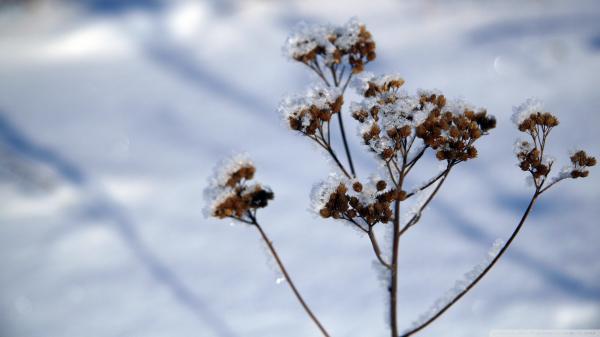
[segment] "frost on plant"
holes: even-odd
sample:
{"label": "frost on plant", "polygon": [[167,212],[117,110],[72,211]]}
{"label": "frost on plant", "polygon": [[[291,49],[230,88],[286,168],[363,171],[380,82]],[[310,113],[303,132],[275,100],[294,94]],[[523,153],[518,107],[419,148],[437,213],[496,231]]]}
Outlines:
{"label": "frost on plant", "polygon": [[[485,108],[477,107],[465,100],[448,98],[439,90],[419,90],[410,94],[403,88],[405,81],[401,75],[395,73],[378,75],[363,72],[366,65],[375,60],[375,42],[364,24],[354,18],[342,25],[320,24],[299,24],[286,40],[283,49],[289,59],[302,65],[318,76],[318,83],[313,84],[303,93],[284,97],[278,109],[288,128],[317,144],[339,169],[337,173],[323,172],[322,181],[312,189],[310,210],[321,218],[345,223],[365,234],[375,258],[377,277],[384,286],[386,296],[385,311],[391,337],[408,337],[428,327],[464,296],[491,270],[514,241],[541,195],[561,180],[587,177],[597,160],[582,150],[571,152],[569,165],[553,176],[556,159],[548,155],[548,137],[560,123],[555,114],[545,111],[542,101],[530,99],[515,107],[512,120],[525,137],[515,142],[515,154],[520,169],[528,174],[533,186],[533,194],[521,217],[506,242],[497,241],[484,262],[474,268],[402,334],[398,322],[398,279],[410,271],[399,271],[400,240],[411,239],[405,234],[418,224],[452,172],[462,165],[481,156],[476,146],[490,135],[498,122]],[[211,179],[207,190],[208,214],[217,218],[232,218],[246,223],[257,229],[269,252],[298,301],[324,337],[330,335],[301,295],[257,218],[257,210],[266,207],[274,194],[267,186],[253,182],[256,167],[247,157],[239,156],[224,162]],[[359,138],[379,169],[379,174],[358,174],[353,163],[352,150],[345,134],[344,114],[349,114],[358,131]],[[424,182],[414,181],[413,172],[433,163],[442,168]],[[346,90],[353,78],[358,99],[344,109]],[[380,246],[375,226],[385,227],[385,243]],[[433,161],[421,160],[429,156]]]}
{"label": "frost on plant", "polygon": [[251,160],[246,155],[237,155],[223,161],[215,168],[213,176],[209,180],[209,184],[205,191],[205,196],[207,203],[207,208],[204,213],[218,218],[232,218],[238,220],[251,221],[247,216],[259,208],[267,207],[269,200],[273,199],[274,195],[270,188],[257,183],[250,183],[254,176],[256,170]]}
{"label": "frost on plant", "polygon": [[339,26],[327,24],[314,24],[300,23],[287,39],[283,49],[285,55],[294,60],[316,67],[320,67],[322,62],[325,67],[329,67],[343,63],[345,61],[349,64],[352,72],[357,73],[362,71],[365,64],[375,59],[375,43],[372,39],[370,33],[362,23],[355,18],[349,20],[346,24]]}
{"label": "frost on plant", "polygon": [[505,243],[502,239],[497,239],[493,244],[485,258],[482,262],[472,267],[470,271],[466,272],[461,279],[456,280],[454,286],[448,290],[439,298],[435,302],[427,311],[420,315],[418,319],[412,323],[411,330],[422,325],[429,320],[436,314],[454,300],[456,296],[465,291],[467,287],[473,283],[478,276],[482,274],[482,273],[498,255]]}

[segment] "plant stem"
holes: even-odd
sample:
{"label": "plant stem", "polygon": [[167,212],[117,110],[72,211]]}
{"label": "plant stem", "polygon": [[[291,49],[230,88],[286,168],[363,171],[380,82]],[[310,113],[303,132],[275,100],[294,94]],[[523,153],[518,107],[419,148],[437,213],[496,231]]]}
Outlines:
{"label": "plant stem", "polygon": [[409,228],[416,224],[420,219],[421,215],[423,211],[429,204],[433,199],[441,187],[448,176],[452,167],[453,166],[449,166],[444,172],[440,181],[424,203],[420,206],[418,210],[409,221],[401,230],[398,234],[400,236]]}
{"label": "plant stem", "polygon": [[477,284],[492,268],[507,250],[521,229],[532,209],[540,193],[538,188],[532,197],[520,221],[508,240],[490,263],[464,290],[459,293],[447,304],[435,314],[426,321],[418,326],[403,334],[401,337],[407,337],[412,335],[423,329],[440,317],[443,314],[453,305],[459,300]]}
{"label": "plant stem", "polygon": [[318,319],[310,309],[300,294],[293,282],[277,253],[272,243],[269,239],[266,234],[253,216],[252,217],[252,222],[260,233],[262,238],[265,242],[269,250],[275,259],[277,264],[284,276],[286,281],[289,285],[293,292],[295,296],[311,319],[317,325],[323,336],[329,337],[329,335]]}
{"label": "plant stem", "polygon": [[381,251],[377,242],[373,229],[371,229],[367,232],[372,245],[373,249],[376,256],[380,263],[390,271],[391,267],[383,258],[381,254]]}
{"label": "plant stem", "polygon": [[[415,195],[416,193],[417,192],[422,191],[429,187],[439,180],[443,178],[446,174],[447,175],[451,167],[450,164],[444,171],[440,172],[437,176],[426,183],[412,192],[408,193],[406,196],[407,199]],[[451,165],[455,165],[455,163]]]}
{"label": "plant stem", "polygon": [[[391,335],[393,337],[398,337],[397,308],[398,272],[398,255],[400,234],[399,236],[400,228],[400,200],[397,200],[394,204],[393,240],[392,255],[392,261],[390,273],[391,273],[390,296],[390,313]],[[397,190],[401,191],[404,179],[404,171],[406,164],[406,157],[404,154],[401,168],[399,175]]]}
{"label": "plant stem", "polygon": [[341,111],[336,115],[338,115],[338,119],[341,133],[344,146],[347,158],[350,168],[353,177],[356,177],[356,174],[348,143],[345,133],[345,132],[342,115]]}

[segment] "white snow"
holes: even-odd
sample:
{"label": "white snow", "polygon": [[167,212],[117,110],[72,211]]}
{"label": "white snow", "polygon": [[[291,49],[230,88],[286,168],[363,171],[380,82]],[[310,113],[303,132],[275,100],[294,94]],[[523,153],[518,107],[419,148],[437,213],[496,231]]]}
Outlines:
{"label": "white snow", "polygon": [[511,118],[512,122],[517,126],[521,124],[524,120],[528,118],[533,114],[540,112],[544,112],[544,105],[542,101],[536,98],[529,98],[519,105],[513,107],[513,114]]}
{"label": "white snow", "polygon": [[[368,71],[400,73],[406,92],[415,93],[417,88],[437,88],[449,97],[463,97],[486,108],[498,118],[498,127],[478,144],[479,158],[454,169],[420,223],[402,237],[400,253],[399,322],[402,329],[478,261],[495,237],[506,237],[523,210],[531,190],[522,185],[523,172],[516,168],[511,146],[518,133],[510,123],[511,107],[532,95],[544,100],[549,110],[561,116],[561,125],[552,131],[549,152],[557,157],[557,169],[568,160],[567,152],[573,145],[588,150],[600,149],[597,131],[600,77],[597,37],[600,15],[597,1],[510,1],[495,2],[347,1],[343,3],[319,1],[180,1],[158,9],[136,8],[123,12],[94,13],[84,2],[30,1],[26,10],[0,9],[0,289],[0,328],[2,336],[102,337],[107,336],[305,337],[319,334],[284,284],[276,285],[277,278],[266,264],[257,232],[247,226],[229,227],[229,221],[202,218],[203,192],[213,165],[230,152],[249,151],[257,168],[257,179],[272,186],[276,197],[259,219],[272,239],[300,291],[333,336],[361,337],[390,335],[381,316],[388,310],[377,274],[370,268],[374,257],[368,239],[308,213],[310,186],[332,171],[312,144],[281,127],[275,111],[283,93],[301,90],[312,77],[306,67],[288,62],[280,53],[281,43],[298,21],[343,23],[358,13],[377,43],[377,60],[366,65]],[[564,181],[541,198],[516,241],[494,270],[469,294],[419,336],[485,336],[496,327],[574,328],[595,325],[600,314],[599,291],[600,268],[597,227],[600,171],[592,167],[589,178]],[[358,175],[363,179],[377,168],[352,130],[357,127],[347,111],[355,93],[345,96],[344,118]],[[413,186],[436,173],[437,160],[428,155],[412,172],[405,186]],[[68,44],[89,37],[99,39],[76,46]],[[47,55],[48,46],[57,47],[54,59]],[[343,148],[337,142],[333,144],[343,159]],[[501,58],[501,73],[493,65]],[[182,13],[196,5],[195,13]],[[386,240],[380,231],[382,250]]]}

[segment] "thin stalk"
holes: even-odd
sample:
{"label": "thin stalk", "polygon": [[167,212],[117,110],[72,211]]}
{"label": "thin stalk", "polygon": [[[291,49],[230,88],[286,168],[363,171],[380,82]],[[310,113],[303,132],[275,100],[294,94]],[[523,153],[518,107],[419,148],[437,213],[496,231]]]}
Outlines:
{"label": "thin stalk", "polygon": [[[394,204],[394,216],[393,229],[394,231],[392,253],[392,261],[390,273],[391,273],[390,298],[390,312],[391,334],[392,337],[398,337],[397,308],[398,277],[398,260],[399,242],[400,236],[398,235],[400,231],[400,200],[397,200]],[[402,187],[404,179],[404,171],[406,164],[406,156],[403,156],[402,161],[402,169],[398,171],[400,172],[398,181],[399,181],[397,190],[402,190]]]}
{"label": "thin stalk", "polygon": [[344,146],[347,158],[350,168],[353,177],[356,177],[356,174],[353,162],[348,143],[345,132],[342,115],[341,111],[336,115],[338,115],[338,119],[341,133]]}
{"label": "thin stalk", "polygon": [[317,137],[309,137],[312,139],[319,145],[328,152],[337,165],[346,177],[351,178],[352,178],[338,158],[335,153],[331,146],[324,141],[324,139],[322,143]]}
{"label": "thin stalk", "polygon": [[352,72],[350,72],[346,81],[342,88],[342,95],[345,92],[353,76]]}
{"label": "thin stalk", "polygon": [[383,258],[381,254],[381,251],[377,242],[373,229],[372,229],[367,232],[373,248],[375,254],[380,263],[390,271],[391,267]]}
{"label": "thin stalk", "polygon": [[440,172],[437,176],[426,183],[414,191],[407,194],[406,197],[407,199],[415,195],[416,193],[417,192],[422,191],[426,189],[445,176],[451,167],[449,165],[444,171]]}
{"label": "thin stalk", "polygon": [[440,181],[424,203],[421,206],[405,226],[398,234],[400,236],[409,228],[416,224],[420,219],[421,215],[423,211],[429,204],[433,199],[437,193],[440,189],[450,172],[452,166],[450,166],[443,172],[445,172]]}
{"label": "thin stalk", "polygon": [[328,337],[330,336],[317,318],[308,306],[300,294],[288,273],[275,249],[272,243],[269,239],[266,234],[253,216],[251,215],[252,222],[258,230],[264,242],[266,243],[269,250],[275,259],[288,284],[292,290],[295,296],[311,319],[317,325],[323,336]]}
{"label": "thin stalk", "polygon": [[493,267],[506,251],[518,234],[530,213],[540,193],[540,192],[537,188],[536,191],[532,197],[521,219],[509,239],[498,253],[485,269],[462,291],[455,296],[451,301],[425,322],[405,333],[400,337],[407,337],[412,335],[423,329],[440,317],[443,314],[453,305],[458,301],[478,283]]}

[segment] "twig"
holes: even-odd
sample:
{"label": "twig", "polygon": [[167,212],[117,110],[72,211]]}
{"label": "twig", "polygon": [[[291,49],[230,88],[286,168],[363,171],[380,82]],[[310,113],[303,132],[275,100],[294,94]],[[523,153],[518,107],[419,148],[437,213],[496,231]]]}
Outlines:
{"label": "twig", "polygon": [[[397,309],[397,295],[398,285],[397,287],[398,279],[397,280],[398,272],[398,259],[399,241],[400,237],[398,234],[400,230],[400,200],[397,200],[394,205],[394,231],[392,251],[392,262],[390,271],[391,275],[390,294],[390,312],[391,334],[392,337],[398,337]],[[406,154],[402,158],[402,169],[399,170],[399,178],[398,189],[402,191],[402,187],[404,179],[404,171],[406,164]]]}
{"label": "twig", "polygon": [[250,218],[252,219],[252,223],[258,230],[264,242],[266,243],[269,250],[275,259],[287,282],[298,300],[306,312],[312,320],[318,327],[321,332],[325,337],[329,337],[329,335],[325,329],[317,318],[308,306],[300,294],[293,282],[277,253],[273,245],[262,228],[251,213],[249,213]]}
{"label": "twig", "polygon": [[375,254],[380,263],[389,270],[391,270],[391,266],[384,260],[381,254],[381,251],[377,242],[373,229],[371,229],[367,232],[373,248]]}
{"label": "twig", "polygon": [[[450,164],[445,170],[440,172],[436,177],[430,180],[426,183],[420,187],[411,192],[409,192],[406,196],[407,199],[415,195],[417,192],[425,190],[439,180],[443,178],[443,177],[450,169]],[[455,165],[456,163],[452,164]]]}
{"label": "twig", "polygon": [[416,224],[420,219],[421,215],[423,211],[433,199],[443,184],[445,180],[449,174],[452,167],[450,164],[442,176],[440,181],[432,192],[426,200],[420,207],[418,210],[404,227],[398,234],[400,236],[409,228]]}
{"label": "twig", "polygon": [[531,211],[535,202],[540,194],[540,192],[537,188],[523,215],[517,226],[511,235],[509,239],[498,253],[485,269],[462,291],[455,296],[451,301],[425,322],[405,333],[400,336],[402,337],[407,337],[412,335],[426,327],[437,319],[459,300],[477,284],[492,268],[506,251],[509,247],[519,232]]}
{"label": "twig", "polygon": [[338,119],[341,133],[344,146],[347,158],[350,168],[353,177],[356,177],[356,174],[352,158],[347,139],[346,138],[343,122],[342,114],[341,111],[336,115],[338,115]]}

